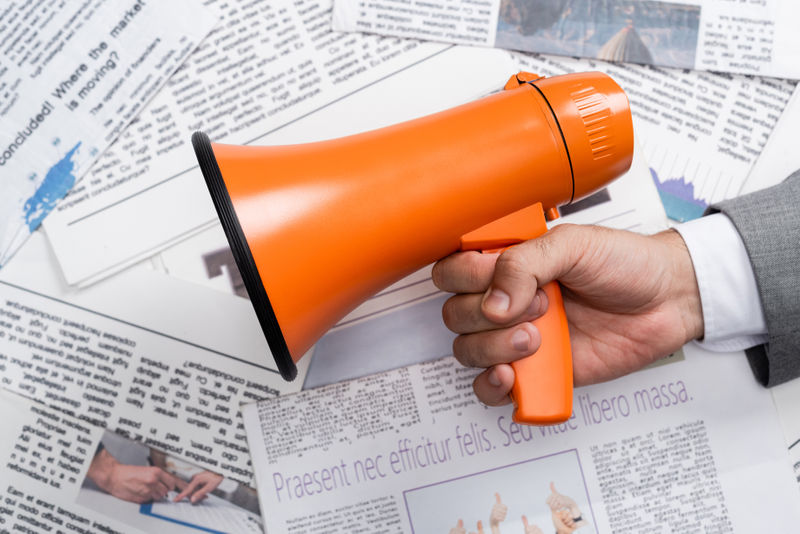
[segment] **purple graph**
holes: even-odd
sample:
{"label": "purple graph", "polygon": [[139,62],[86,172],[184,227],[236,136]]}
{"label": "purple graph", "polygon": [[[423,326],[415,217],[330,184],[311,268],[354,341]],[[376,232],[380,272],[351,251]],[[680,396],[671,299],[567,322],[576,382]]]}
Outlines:
{"label": "purple graph", "polygon": [[655,169],[650,168],[650,172],[658,190],[663,206],[668,217],[679,222],[683,222],[701,217],[703,213],[708,206],[708,203],[702,199],[695,196],[695,192],[693,184],[686,181],[684,177],[666,179],[662,181]]}

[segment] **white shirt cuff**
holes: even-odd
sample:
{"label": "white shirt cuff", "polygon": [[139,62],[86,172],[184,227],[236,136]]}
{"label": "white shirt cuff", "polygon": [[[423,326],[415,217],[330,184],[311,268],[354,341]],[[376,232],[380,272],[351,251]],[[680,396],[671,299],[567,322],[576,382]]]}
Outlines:
{"label": "white shirt cuff", "polygon": [[722,352],[736,351],[765,343],[767,339],[767,328],[755,278],[749,258],[740,235],[728,217],[718,213],[675,226],[682,237],[689,251],[694,267],[699,288],[705,329],[703,339],[696,342],[707,350]]}

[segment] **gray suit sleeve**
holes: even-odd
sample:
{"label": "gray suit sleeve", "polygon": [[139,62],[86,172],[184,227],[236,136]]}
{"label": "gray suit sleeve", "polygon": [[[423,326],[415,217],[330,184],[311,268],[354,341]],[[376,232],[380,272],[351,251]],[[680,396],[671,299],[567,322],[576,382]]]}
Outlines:
{"label": "gray suit sleeve", "polygon": [[774,187],[716,204],[710,208],[709,212],[721,212],[729,217],[740,234],[752,264],[764,312],[768,334],[768,342],[764,345],[747,349],[747,356],[756,378],[765,386],[773,386],[800,376],[800,171],[797,171],[782,183]]}

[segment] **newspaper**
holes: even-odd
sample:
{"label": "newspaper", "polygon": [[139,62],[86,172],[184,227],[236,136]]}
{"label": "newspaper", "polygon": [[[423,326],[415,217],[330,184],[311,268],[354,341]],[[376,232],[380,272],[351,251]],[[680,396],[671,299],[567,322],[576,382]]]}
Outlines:
{"label": "newspaper", "polygon": [[796,142],[800,133],[800,90],[796,89],[793,94],[774,129],[773,133],[757,159],[741,189],[741,193],[747,193],[766,188],[779,183],[800,168],[800,153],[796,148]]}
{"label": "newspaper", "polygon": [[777,0],[739,1],[721,0],[703,0],[670,2],[634,0],[444,0],[425,2],[399,2],[391,0],[335,0],[333,29],[470,45],[491,46],[513,50],[592,58],[601,60],[798,79],[800,75],[800,67],[794,59],[800,40],[795,27],[800,10],[796,2]]}
{"label": "newspaper", "polygon": [[[53,208],[141,110],[208,32],[216,21],[212,12],[189,0],[161,3],[133,0],[122,2],[102,0],[67,3],[39,0],[4,2],[0,10],[0,47],[3,59],[0,68],[0,265],[4,265]],[[78,189],[89,187],[90,179],[82,182]]]}
{"label": "newspaper", "polygon": [[0,275],[0,386],[33,399],[97,427],[102,427],[252,486],[252,473],[239,405],[299,389],[306,369],[301,361],[298,380],[288,383],[280,377],[249,301],[205,289],[150,270],[136,269],[79,292],[65,286],[40,232],[36,232]]}
{"label": "newspaper", "polygon": [[628,96],[634,120],[634,129],[668,215],[673,220],[684,221],[700,217],[709,204],[738,195],[754,163],[760,154],[795,87],[795,83],[776,79],[696,72],[535,54],[513,54],[519,68],[547,76],[590,70],[605,71],[620,84]]}
{"label": "newspaper", "polygon": [[511,421],[511,407],[488,408],[476,401],[470,385],[477,371],[462,367],[451,357],[244,406],[244,415],[266,531],[291,533],[314,532],[458,533],[475,532],[641,532],[650,531],[730,533],[772,531],[793,532],[800,517],[798,498],[769,392],[757,385],[742,354],[709,354],[687,345],[684,357],[605,384],[575,390],[573,417],[563,424],[545,427],[521,426]]}
{"label": "newspaper", "polygon": [[92,168],[86,181],[58,206],[44,226],[68,283],[86,285],[151,255],[209,225],[217,218],[189,140],[194,130],[204,130],[213,141],[237,144],[262,143],[265,135],[289,125],[294,121],[427,58],[443,52],[448,46],[414,41],[330,32],[330,1],[296,2],[288,0],[211,0],[203,3],[222,20],[130,127]]}
{"label": "newspaper", "polygon": [[[199,531],[259,534],[263,532],[256,490],[250,486],[227,479],[218,473],[183,461],[161,450],[126,439],[82,420],[0,389],[0,415],[4,423],[4,431],[0,437],[0,464],[3,470],[3,483],[0,487],[0,532],[150,533],[154,532],[195,533]],[[207,493],[204,498],[191,488],[187,497],[176,500],[192,481]]]}

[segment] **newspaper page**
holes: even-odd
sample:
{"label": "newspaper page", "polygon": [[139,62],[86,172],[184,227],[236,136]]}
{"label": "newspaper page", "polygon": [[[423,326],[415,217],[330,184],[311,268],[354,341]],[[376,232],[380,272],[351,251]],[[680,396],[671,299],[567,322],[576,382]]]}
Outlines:
{"label": "newspaper page", "polygon": [[709,204],[738,195],[754,163],[760,154],[794,89],[795,83],[776,79],[696,72],[535,54],[514,54],[519,69],[531,71],[546,76],[590,70],[599,70],[612,76],[625,91],[629,99],[634,120],[634,129],[668,215],[673,220],[684,221],[700,217]]}
{"label": "newspaper page", "polygon": [[800,75],[800,67],[794,59],[800,40],[795,27],[800,10],[796,2],[780,0],[702,0],[673,2],[636,0],[452,0],[427,1],[358,0],[334,0],[333,29],[470,45],[491,46],[514,50],[688,69],[706,70],[797,79]]}
{"label": "newspaper page", "polygon": [[189,140],[195,130],[204,130],[213,141],[237,144],[261,143],[263,137],[301,117],[444,50],[447,45],[331,32],[330,27],[330,0],[311,1],[271,0],[207,0],[202,4],[217,14],[222,21],[114,145],[101,157],[88,176],[51,214],[45,228],[68,283],[85,285],[153,254],[217,220]]}
{"label": "newspaper page", "polygon": [[700,532],[737,533],[794,531],[800,516],[800,496],[793,481],[770,393],[756,384],[743,354],[711,354],[687,345],[684,357],[608,383],[575,389],[573,417],[561,425],[538,427],[513,423],[511,406],[492,408],[481,405],[473,395],[471,383],[477,371],[462,367],[451,357],[244,406],[244,412],[266,531],[294,533],[317,532],[455,533],[478,532]]}
{"label": "newspaper page", "polygon": [[742,188],[740,193],[748,193],[778,184],[791,174],[800,169],[800,153],[797,149],[797,140],[800,135],[800,90],[796,89],[785,108],[766,145],[753,166]]}
{"label": "newspaper page", "polygon": [[[61,199],[140,111],[217,22],[214,13],[189,0],[165,2],[95,0],[69,3],[37,0],[3,2],[0,12],[0,173],[0,265],[4,264]],[[93,183],[90,177],[81,188]]]}
{"label": "newspaper page", "polygon": [[5,429],[0,438],[0,462],[3,483],[0,487],[0,531],[31,533],[59,532],[100,533],[143,533],[164,532],[192,534],[199,530],[214,533],[259,534],[263,532],[257,495],[254,487],[226,478],[217,472],[186,462],[167,451],[127,439],[85,421],[11,393],[0,388],[0,413]]}
{"label": "newspaper page", "polygon": [[133,270],[78,292],[65,286],[41,233],[37,231],[0,275],[0,385],[93,425],[106,428],[141,443],[152,446],[236,480],[252,485],[252,471],[240,413],[240,404],[299,390],[306,367],[301,361],[298,380],[287,384],[280,376],[249,302],[148,270]]}

